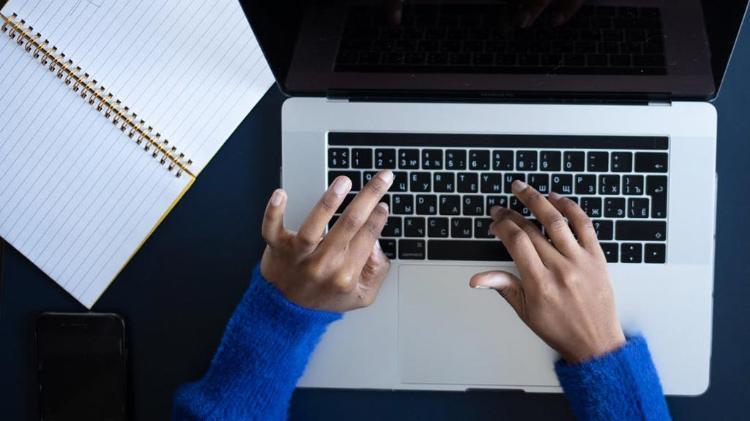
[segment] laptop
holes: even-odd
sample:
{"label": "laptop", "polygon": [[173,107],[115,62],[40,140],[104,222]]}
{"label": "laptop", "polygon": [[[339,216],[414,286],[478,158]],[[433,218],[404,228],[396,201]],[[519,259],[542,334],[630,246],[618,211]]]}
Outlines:
{"label": "laptop", "polygon": [[516,271],[502,243],[487,234],[491,206],[511,207],[529,218],[535,218],[510,192],[510,181],[521,178],[543,193],[554,191],[576,200],[593,220],[612,275],[618,314],[626,333],[640,333],[646,336],[666,394],[699,395],[708,389],[710,371],[716,192],[716,112],[711,103],[718,91],[747,6],[746,1],[607,0],[584,2],[551,2],[548,9],[529,12],[535,1],[246,0],[241,3],[281,89],[289,96],[282,106],[282,184],[288,193],[286,224],[296,229],[332,179],[341,174],[352,178],[354,193],[380,169],[393,169],[396,180],[385,199],[392,211],[379,242],[392,260],[391,270],[374,305],[349,313],[327,330],[298,386],[305,387],[407,390],[519,389],[529,392],[560,392],[552,364],[560,357],[532,333],[495,292],[468,288],[470,275],[493,268]]}

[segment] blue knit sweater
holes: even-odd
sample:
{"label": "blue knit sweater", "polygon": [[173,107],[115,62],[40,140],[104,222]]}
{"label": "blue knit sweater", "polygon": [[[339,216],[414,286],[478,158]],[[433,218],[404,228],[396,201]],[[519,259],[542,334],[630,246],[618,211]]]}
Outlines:
{"label": "blue knit sweater", "polygon": [[[297,381],[302,374],[310,356],[329,323],[340,319],[342,314],[305,309],[286,300],[279,291],[265,280],[256,266],[249,287],[230,320],[218,350],[205,376],[196,382],[182,386],[176,393],[173,416],[175,420],[194,419],[223,420],[286,420],[290,400]],[[670,418],[658,378],[644,338],[636,336],[628,338],[628,343],[618,350],[585,363],[571,365],[561,361],[555,367],[561,384],[577,418],[584,420],[666,420]]]}

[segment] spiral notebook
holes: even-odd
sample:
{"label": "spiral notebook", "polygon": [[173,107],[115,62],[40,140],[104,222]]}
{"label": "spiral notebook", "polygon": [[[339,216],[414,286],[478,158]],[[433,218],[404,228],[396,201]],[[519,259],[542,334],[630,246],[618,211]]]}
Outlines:
{"label": "spiral notebook", "polygon": [[95,0],[10,0],[0,12],[0,235],[89,309],[190,186],[224,142],[272,84],[273,78],[237,0],[190,1],[186,0],[137,1]]}

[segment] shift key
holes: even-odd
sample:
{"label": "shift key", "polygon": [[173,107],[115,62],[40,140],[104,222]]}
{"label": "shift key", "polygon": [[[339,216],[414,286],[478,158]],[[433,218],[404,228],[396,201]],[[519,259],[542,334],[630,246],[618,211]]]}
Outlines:
{"label": "shift key", "polygon": [[615,235],[617,240],[634,241],[666,241],[666,222],[662,221],[631,221],[625,220],[623,221],[617,221],[616,224]]}

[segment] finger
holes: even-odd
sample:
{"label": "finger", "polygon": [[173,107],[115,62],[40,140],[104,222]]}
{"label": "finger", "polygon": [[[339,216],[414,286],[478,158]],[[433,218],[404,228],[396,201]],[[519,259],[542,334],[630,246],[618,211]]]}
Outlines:
{"label": "finger", "polygon": [[337,249],[341,249],[345,248],[351,240],[359,231],[362,226],[366,223],[372,212],[382,197],[388,190],[393,182],[394,176],[390,170],[385,170],[380,172],[370,180],[351,202],[341,216],[330,230],[324,241],[325,247],[333,247]]}
{"label": "finger", "polygon": [[352,239],[349,245],[349,254],[352,267],[358,270],[364,265],[371,253],[375,244],[377,243],[388,216],[388,205],[380,201],[371,213],[368,219]]}
{"label": "finger", "polygon": [[380,247],[379,242],[376,241],[366,263],[363,267],[360,275],[359,288],[362,293],[363,305],[370,305],[375,299],[387,275],[390,268],[390,261],[385,255]]}
{"label": "finger", "polygon": [[384,0],[383,2],[386,21],[389,24],[393,26],[397,26],[401,24],[402,18],[403,9],[402,4],[402,0]]}
{"label": "finger", "polygon": [[537,279],[543,274],[546,269],[537,251],[526,232],[522,229],[510,218],[504,218],[498,221],[494,222],[490,225],[491,231],[500,239],[512,258],[521,275],[522,279]]}
{"label": "finger", "polygon": [[287,233],[283,225],[283,217],[287,200],[287,195],[283,189],[276,189],[273,193],[266,207],[261,230],[262,236],[268,245],[272,247],[277,246]]}
{"label": "finger", "polygon": [[548,7],[552,0],[526,0],[520,7],[516,19],[518,25],[522,28],[526,28],[532,25],[545,9]]}
{"label": "finger", "polygon": [[312,209],[299,229],[297,237],[300,242],[308,247],[315,247],[320,241],[326,226],[351,189],[352,184],[350,178],[343,176],[338,176],[332,183],[316,204]]}
{"label": "finger", "polygon": [[574,237],[564,217],[544,196],[535,189],[524,182],[517,180],[512,183],[512,191],[537,218],[541,222],[544,227],[546,232],[559,251],[564,255],[571,256],[580,250],[580,246]]}
{"label": "finger", "polygon": [[555,5],[553,15],[551,22],[553,26],[559,26],[565,23],[571,19],[578,11],[582,6],[586,0],[559,0]]}
{"label": "finger", "polygon": [[491,215],[494,221],[498,221],[504,218],[510,218],[517,225],[526,232],[540,256],[543,262],[547,266],[547,262],[552,263],[563,257],[558,250],[551,244],[536,225],[514,210],[496,206],[491,209]]}
{"label": "finger", "polygon": [[524,305],[524,297],[521,282],[514,274],[504,271],[487,271],[473,275],[469,283],[470,287],[480,289],[494,289],[505,299],[523,320],[525,316]]}
{"label": "finger", "polygon": [[601,251],[595,229],[589,217],[580,207],[577,203],[554,192],[549,195],[550,201],[568,220],[578,240],[583,247],[590,251]]}

